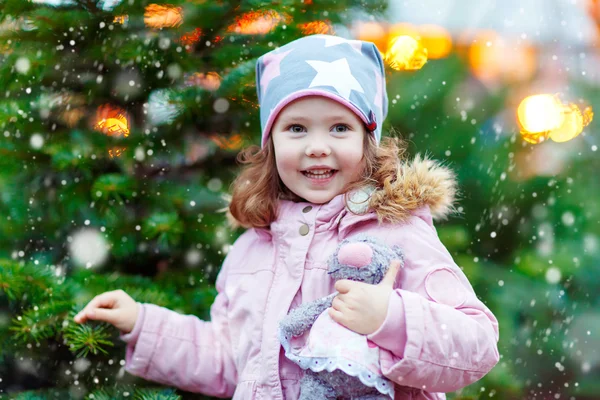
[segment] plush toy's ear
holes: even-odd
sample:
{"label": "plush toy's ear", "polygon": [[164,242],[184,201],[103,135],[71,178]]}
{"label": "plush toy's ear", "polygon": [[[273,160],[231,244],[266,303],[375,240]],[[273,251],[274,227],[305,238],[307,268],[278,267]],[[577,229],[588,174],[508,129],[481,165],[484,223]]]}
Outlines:
{"label": "plush toy's ear", "polygon": [[351,243],[343,245],[339,250],[338,255],[338,259],[339,263],[349,265],[356,267],[362,267],[370,264],[372,260],[373,255],[373,251],[371,247],[367,244],[363,242],[357,243]]}

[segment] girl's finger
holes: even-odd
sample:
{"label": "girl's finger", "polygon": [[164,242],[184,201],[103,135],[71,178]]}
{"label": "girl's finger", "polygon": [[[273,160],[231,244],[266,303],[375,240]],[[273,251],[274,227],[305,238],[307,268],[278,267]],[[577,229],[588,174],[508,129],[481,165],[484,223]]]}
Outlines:
{"label": "girl's finger", "polygon": [[81,323],[85,323],[88,319],[94,319],[92,318],[95,314],[95,313],[94,309],[90,308],[87,307],[82,310],[74,317],[74,321],[81,324]]}
{"label": "girl's finger", "polygon": [[349,308],[347,304],[342,300],[344,299],[339,299],[340,295],[337,295],[334,299],[332,303],[332,307],[330,307],[336,311],[343,312]]}
{"label": "girl's finger", "polygon": [[401,261],[396,259],[390,262],[390,264],[389,268],[387,272],[380,283],[380,285],[388,285],[393,286],[395,282],[398,273],[401,266]]}
{"label": "girl's finger", "polygon": [[105,292],[93,298],[88,305],[94,308],[113,308],[116,302],[116,298],[113,292]]}
{"label": "girl's finger", "polygon": [[111,309],[99,308],[97,309],[91,310],[87,315],[88,319],[92,320],[101,321],[107,322],[113,324],[113,323],[115,319],[115,311]]}
{"label": "girl's finger", "polygon": [[74,318],[75,322],[81,323],[85,323],[87,319],[92,319],[89,316],[91,312],[97,309],[102,308],[112,308],[115,304],[116,300],[112,293],[113,292],[105,292],[93,298]]}
{"label": "girl's finger", "polygon": [[341,300],[340,300],[337,295],[333,300],[332,303],[332,308],[336,310],[339,310],[341,305]]}
{"label": "girl's finger", "polygon": [[347,294],[343,293],[339,293],[334,297],[334,301],[336,298],[338,301],[339,302],[344,303],[346,298]]}
{"label": "girl's finger", "polygon": [[339,293],[346,293],[350,290],[350,286],[352,281],[344,279],[343,279],[336,281],[334,287]]}
{"label": "girl's finger", "polygon": [[328,311],[329,315],[333,321],[338,323],[342,324],[343,317],[343,313],[339,311],[332,308],[329,308]]}

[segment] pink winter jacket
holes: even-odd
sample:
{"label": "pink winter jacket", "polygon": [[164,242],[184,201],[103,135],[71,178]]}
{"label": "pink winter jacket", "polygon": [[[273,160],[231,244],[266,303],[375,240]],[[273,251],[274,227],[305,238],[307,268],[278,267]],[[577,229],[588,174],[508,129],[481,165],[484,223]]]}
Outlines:
{"label": "pink winter jacket", "polygon": [[[334,283],[327,273],[327,261],[339,242],[350,235],[367,233],[391,245],[400,245],[405,255],[405,264],[397,276],[395,289],[390,296],[387,316],[381,327],[367,337],[384,350],[380,352],[381,369],[385,376],[395,383],[395,399],[446,399],[444,392],[456,391],[480,379],[498,363],[498,323],[491,311],[477,298],[468,280],[439,239],[432,221],[432,216],[443,217],[450,209],[454,193],[454,178],[447,169],[418,158],[405,166],[393,200],[407,215],[403,224],[379,223],[375,211],[356,214],[346,207],[341,194],[324,205],[281,201],[278,218],[269,229],[249,229],[238,238],[227,255],[216,281],[217,296],[211,308],[211,321],[203,321],[192,315],[185,315],[151,304],[142,304],[141,312],[133,330],[120,336],[127,344],[125,370],[146,379],[193,392],[234,399],[298,399],[303,370],[285,357],[277,335],[279,322],[291,309],[334,292]],[[409,190],[416,182],[422,190]]]}

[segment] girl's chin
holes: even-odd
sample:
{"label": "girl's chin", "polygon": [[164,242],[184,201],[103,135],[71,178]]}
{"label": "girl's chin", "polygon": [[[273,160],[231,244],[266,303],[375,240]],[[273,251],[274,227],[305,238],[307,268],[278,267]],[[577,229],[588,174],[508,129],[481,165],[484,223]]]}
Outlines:
{"label": "girl's chin", "polygon": [[308,202],[315,204],[323,204],[327,203],[335,197],[337,196],[337,193],[328,190],[326,191],[320,190],[322,191],[317,191],[306,189],[304,193],[298,196],[304,199]]}

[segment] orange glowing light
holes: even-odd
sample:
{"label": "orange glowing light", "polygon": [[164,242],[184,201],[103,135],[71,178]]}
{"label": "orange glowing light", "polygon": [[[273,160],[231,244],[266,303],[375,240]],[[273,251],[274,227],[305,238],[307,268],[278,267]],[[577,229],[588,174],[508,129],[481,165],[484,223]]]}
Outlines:
{"label": "orange glowing light", "polygon": [[235,134],[231,137],[227,137],[220,135],[214,134],[209,137],[219,148],[226,150],[238,150],[242,148],[243,144],[243,140],[241,134]]}
{"label": "orange glowing light", "polygon": [[166,5],[150,4],[145,8],[144,19],[146,26],[156,29],[178,27],[183,23],[183,14],[182,7],[177,7],[170,5]]}
{"label": "orange glowing light", "polygon": [[129,18],[128,15],[121,15],[119,16],[115,16],[113,20],[114,23],[117,23],[123,25],[127,23]]}
{"label": "orange glowing light", "polygon": [[470,47],[468,53],[469,64],[474,75],[483,82],[490,83],[495,83],[499,81],[505,81],[513,83],[525,81],[531,78],[535,73],[537,66],[535,47],[523,41],[518,42],[509,42],[505,40],[496,33],[492,31],[486,31],[479,34]]}
{"label": "orange glowing light", "polygon": [[375,22],[370,22],[358,21],[352,28],[353,36],[360,40],[373,42],[381,53],[383,53],[387,50],[388,46],[387,40],[386,30],[382,24]]}
{"label": "orange glowing light", "polygon": [[99,131],[108,136],[121,137],[127,137],[130,133],[127,113],[123,109],[109,105],[104,105],[99,107],[96,113],[96,121],[93,127],[94,129]]}
{"label": "orange glowing light", "polygon": [[329,21],[313,21],[307,23],[299,24],[298,26],[301,31],[304,35],[321,34],[328,34],[333,35],[335,34],[334,30]]}
{"label": "orange glowing light", "polygon": [[220,86],[222,78],[215,72],[210,72],[206,73],[195,73],[189,76],[186,80],[186,85],[193,85],[198,86],[210,91],[216,91]]}
{"label": "orange glowing light", "polygon": [[214,36],[211,41],[214,45],[219,44],[224,38],[225,40],[225,36],[216,35],[218,36]]}
{"label": "orange glowing light", "polygon": [[397,23],[390,26],[388,30],[388,37],[392,38],[399,36],[409,36],[419,40],[421,39],[421,35],[419,29],[415,26],[409,23]]}
{"label": "orange glowing light", "polygon": [[440,59],[448,56],[452,49],[452,38],[448,31],[441,27],[436,25],[421,25],[419,28],[421,42],[427,50],[428,59]]}
{"label": "orange glowing light", "polygon": [[407,36],[412,38],[427,50],[427,59],[438,59],[443,58],[449,55],[452,49],[452,38],[449,32],[441,26],[430,24],[419,26],[403,22],[389,25],[385,23],[375,22],[361,22],[355,24],[352,29],[354,37],[363,40],[373,42],[381,53],[388,53],[399,37]]}
{"label": "orange glowing light", "polygon": [[288,24],[292,21],[291,16],[271,10],[264,11],[253,11],[246,13],[241,16],[236,18],[236,22],[227,28],[227,32],[232,32],[249,35],[259,35],[269,33],[278,25],[282,22]]}
{"label": "orange glowing light", "polygon": [[180,37],[179,41],[184,45],[188,45],[190,46],[198,42],[200,38],[202,35],[202,31],[200,28],[196,28],[192,31],[187,33],[185,33]]}
{"label": "orange glowing light", "polygon": [[589,0],[587,6],[588,13],[591,17],[595,23],[597,29],[600,34],[600,0]]}
{"label": "orange glowing light", "polygon": [[127,147],[113,147],[108,150],[108,155],[109,153],[110,158],[120,157],[125,150],[127,150]]}

